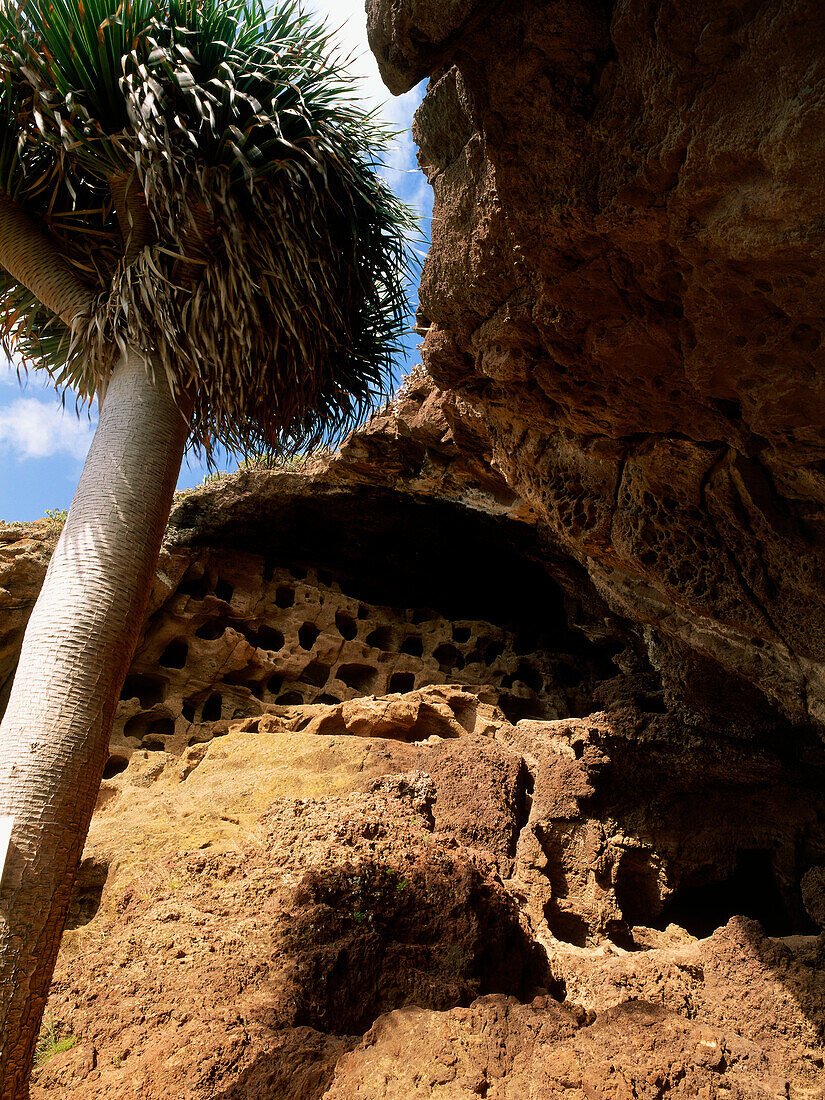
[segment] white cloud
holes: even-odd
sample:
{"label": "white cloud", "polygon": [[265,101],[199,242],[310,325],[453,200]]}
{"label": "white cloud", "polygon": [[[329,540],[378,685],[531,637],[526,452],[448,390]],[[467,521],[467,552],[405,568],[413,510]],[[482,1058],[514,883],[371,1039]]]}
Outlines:
{"label": "white cloud", "polygon": [[376,61],[369,48],[366,32],[366,15],[363,0],[305,0],[305,8],[323,19],[330,28],[336,31],[335,38],[342,57],[350,58],[349,71],[360,78],[360,90],[366,105],[379,109],[380,118],[398,134],[384,158],[385,166],[384,176],[395,191],[422,216],[427,217],[431,210],[431,194],[427,183],[417,166],[415,147],[410,132],[412,117],[421,100],[421,90],[417,88],[393,98],[381,79]]}
{"label": "white cloud", "polygon": [[84,460],[94,433],[94,426],[82,412],[80,418],[70,409],[63,410],[56,397],[51,401],[28,397],[20,397],[8,404],[0,407],[0,449],[18,460],[27,459],[40,459],[63,455],[76,460]]}
{"label": "white cloud", "polygon": [[[341,55],[346,58],[351,58],[350,71],[363,78],[363,94],[375,106],[387,105],[392,98],[381,80],[377,64],[368,46],[366,31],[366,17],[364,0],[305,0],[304,5],[307,11],[315,13],[332,29],[336,31],[335,40],[339,44]],[[386,106],[384,112],[389,122],[398,117],[393,106]]]}
{"label": "white cloud", "polygon": [[[0,355],[0,386],[19,386],[18,374],[16,368],[5,356]],[[21,371],[20,379],[24,377]]]}
{"label": "white cloud", "polygon": [[18,371],[18,365],[0,353],[0,388],[12,388],[18,391],[31,389],[40,390],[48,390],[54,393],[54,386],[46,371],[32,369],[27,371],[21,365]]}

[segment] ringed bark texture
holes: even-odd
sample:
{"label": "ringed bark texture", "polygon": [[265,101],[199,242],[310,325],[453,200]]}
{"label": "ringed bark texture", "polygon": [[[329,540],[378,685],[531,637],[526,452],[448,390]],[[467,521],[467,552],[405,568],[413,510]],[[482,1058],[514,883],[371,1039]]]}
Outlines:
{"label": "ringed bark texture", "polygon": [[16,203],[0,194],[0,255],[3,267],[20,283],[35,295],[44,305],[55,313],[70,327],[81,316],[90,310],[93,297],[92,293],[58,252],[53,242],[32,218]]}
{"label": "ringed bark texture", "polygon": [[0,893],[0,1099],[20,1100],[26,1096],[33,1052],[75,877],[104,768],[114,708],[141,628],[189,427],[162,378],[153,383],[140,356],[130,353],[120,359],[111,381],[97,431],[66,524],[26,632],[16,678],[0,731],[0,813],[14,816],[11,847]]}

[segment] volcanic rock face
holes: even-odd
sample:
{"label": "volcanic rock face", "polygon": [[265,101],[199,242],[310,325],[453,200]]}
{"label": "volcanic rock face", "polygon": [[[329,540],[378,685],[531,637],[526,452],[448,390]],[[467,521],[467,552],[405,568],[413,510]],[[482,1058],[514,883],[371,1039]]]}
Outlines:
{"label": "volcanic rock face", "polygon": [[4,710],[17,664],[23,633],[40,590],[59,531],[55,523],[45,520],[35,524],[17,525],[0,523],[0,715]]}
{"label": "volcanic rock face", "polygon": [[[397,93],[431,76],[415,131],[437,199],[432,244],[421,293],[427,376],[415,375],[396,403],[303,474],[245,473],[182,499],[167,533],[146,629],[122,695],[107,773],[84,858],[43,1031],[72,1049],[44,1042],[32,1100],[183,1096],[213,1100],[451,1100],[687,1098],[818,1100],[825,1095],[825,748],[823,521],[823,146],[825,12],[815,2],[743,3],[557,0],[367,0],[370,34],[389,86]],[[8,673],[49,550],[45,533],[9,531],[0,548],[0,682]]]}
{"label": "volcanic rock face", "polygon": [[433,4],[422,0],[368,0],[371,41],[391,91],[402,92],[427,75],[432,78],[414,130],[435,195],[433,242],[420,291],[425,365],[440,387],[469,405],[488,428],[493,461],[511,486],[584,565],[613,610],[647,627],[663,667],[693,650],[758,685],[791,719],[825,724],[825,529],[825,405],[822,318],[825,311],[825,199],[820,183],[825,127],[825,9],[813,0],[769,4],[622,0],[614,5],[571,0]]}
{"label": "volcanic rock face", "polygon": [[[654,693],[661,688],[637,637],[610,615],[584,573],[545,544],[530,512],[488,465],[481,435],[468,409],[452,410],[450,400],[421,377],[409,381],[397,402],[349,439],[342,451],[297,474],[251,472],[217,482],[184,498],[173,511],[147,622],[116,715],[107,776],[124,767],[135,748],[175,752],[225,731],[230,720],[259,715],[273,708],[307,703],[330,704],[447,683],[473,687],[512,718],[560,718],[586,714],[628,688],[622,674],[635,669]],[[448,410],[458,423],[458,441],[446,417]]]}
{"label": "volcanic rock face", "polygon": [[[147,620],[116,712],[106,777],[124,769],[134,749],[176,752],[225,732],[231,720],[301,703],[329,704],[446,683],[472,686],[512,717],[557,718],[586,714],[625,688],[621,669],[638,668],[659,687],[637,638],[609,614],[584,574],[545,546],[529,512],[488,465],[482,437],[466,407],[456,412],[458,440],[444,415],[452,403],[424,376],[409,381],[397,402],[350,438],[340,453],[323,458],[301,473],[246,472],[187,495],[175,506],[158,568]],[[45,522],[0,529],[0,714],[4,680],[9,687],[26,624],[59,529]]]}
{"label": "volcanic rock face", "polygon": [[[159,576],[181,578],[149,620],[125,684],[112,735],[109,774],[125,764],[134,748],[176,752],[227,729],[227,720],[260,714],[272,707],[305,703],[335,704],[365,696],[408,691],[424,685],[450,682],[483,688],[513,716],[560,717],[587,712],[595,685],[619,675],[609,645],[601,649],[571,635],[559,600],[552,629],[531,630],[524,611],[498,619],[494,600],[488,608],[493,621],[472,616],[450,619],[430,606],[404,606],[404,577],[398,577],[394,606],[375,605],[347,594],[332,572],[316,567],[287,569],[268,566],[263,556],[227,550],[197,550],[166,555]],[[548,602],[558,594],[550,588]]]}
{"label": "volcanic rock face", "polygon": [[813,742],[804,766],[788,770],[777,746],[710,745],[670,717],[627,710],[562,721],[508,721],[499,709],[452,685],[403,695],[331,706],[296,706],[233,724],[226,735],[175,754],[135,750],[125,771],[103,784],[46,1015],[47,1034],[75,1042],[70,1050],[54,1054],[35,1072],[32,1099],[91,1100],[121,1096],[307,1100],[404,1100],[408,1097],[657,1097],[666,1092],[689,1098],[817,1097],[823,1095],[823,941],[812,918],[821,912],[821,867],[810,871],[805,910],[796,871],[825,853],[822,746]]}

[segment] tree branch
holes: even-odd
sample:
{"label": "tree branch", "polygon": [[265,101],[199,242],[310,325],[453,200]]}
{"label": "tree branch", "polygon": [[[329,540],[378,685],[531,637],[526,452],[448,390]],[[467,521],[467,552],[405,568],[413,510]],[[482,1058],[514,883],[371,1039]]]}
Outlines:
{"label": "tree branch", "polygon": [[70,328],[79,317],[90,312],[94,296],[91,290],[75,273],[62,253],[40,225],[18,204],[4,196],[0,196],[0,265],[15,279],[29,290],[45,306],[60,317]]}

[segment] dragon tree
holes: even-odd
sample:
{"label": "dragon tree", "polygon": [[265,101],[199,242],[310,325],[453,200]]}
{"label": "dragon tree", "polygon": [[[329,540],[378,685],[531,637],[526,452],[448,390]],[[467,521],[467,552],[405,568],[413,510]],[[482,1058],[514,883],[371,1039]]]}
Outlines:
{"label": "dragon tree", "polygon": [[65,526],[24,639],[18,670],[0,730],[0,816],[11,820],[11,841],[0,891],[0,1098],[25,1098],[33,1052],[75,877],[105,764],[113,714],[142,625],[184,450],[287,453],[341,435],[386,391],[403,319],[408,213],[380,179],[376,157],[388,136],[364,108],[325,31],[287,0],[267,12],[258,0],[31,0],[16,6],[0,1],[0,326],[7,351],[100,408],[97,430]]}

